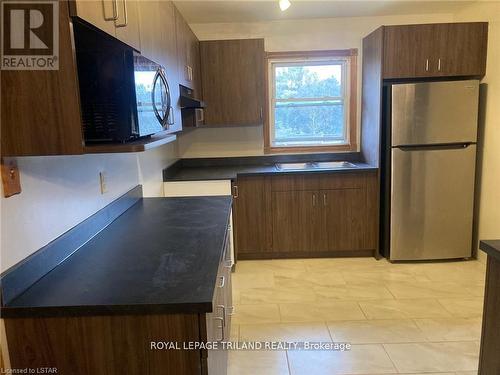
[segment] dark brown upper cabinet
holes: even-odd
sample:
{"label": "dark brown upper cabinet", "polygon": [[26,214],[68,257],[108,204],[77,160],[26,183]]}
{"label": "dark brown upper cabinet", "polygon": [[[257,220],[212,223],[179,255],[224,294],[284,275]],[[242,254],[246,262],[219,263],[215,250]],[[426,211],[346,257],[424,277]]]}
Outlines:
{"label": "dark brown upper cabinet", "polygon": [[2,99],[1,118],[1,150],[2,156],[25,156],[46,155],[79,154],[83,153],[83,140],[76,67],[73,57],[68,6],[68,2],[63,1],[59,3],[59,70],[4,70],[1,74],[1,95]]}
{"label": "dark brown upper cabinet", "polygon": [[198,39],[182,16],[179,11],[175,8],[176,29],[177,41],[177,53],[179,72],[179,83],[194,90],[196,97],[201,98],[201,85],[200,62],[200,43]]}
{"label": "dark brown upper cabinet", "polygon": [[432,40],[432,27],[428,25],[411,25],[407,26],[400,26],[384,27],[384,45],[383,64],[384,78],[401,78],[424,77],[429,74],[429,68],[428,66],[430,57],[433,53]]}
{"label": "dark brown upper cabinet", "polygon": [[383,79],[393,79],[464,76],[471,77],[481,77],[485,75],[488,24],[483,22],[475,23],[457,23],[387,26],[383,26]]}
{"label": "dark brown upper cabinet", "polygon": [[434,60],[438,58],[438,75],[451,76],[474,76],[481,77],[485,75],[486,71],[487,42],[488,36],[488,23],[464,23],[442,24],[436,25],[439,44]]}
{"label": "dark brown upper cabinet", "polygon": [[233,125],[237,126],[248,125],[257,125],[263,123],[264,94],[264,39],[246,39],[244,40],[232,40],[204,41],[200,42],[203,99],[207,106],[205,110],[205,125],[218,126]]}

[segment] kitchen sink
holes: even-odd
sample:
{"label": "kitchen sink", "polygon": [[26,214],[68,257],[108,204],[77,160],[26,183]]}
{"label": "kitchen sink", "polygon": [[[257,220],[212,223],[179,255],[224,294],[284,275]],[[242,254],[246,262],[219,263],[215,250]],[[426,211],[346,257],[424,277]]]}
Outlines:
{"label": "kitchen sink", "polygon": [[288,171],[299,170],[322,169],[334,169],[349,168],[353,168],[356,166],[349,162],[343,161],[333,161],[329,162],[314,162],[292,163],[279,163],[275,165],[278,170]]}
{"label": "kitchen sink", "polygon": [[304,162],[306,163],[280,163],[276,164],[276,168],[280,170],[305,170],[314,168],[314,164],[309,162]]}
{"label": "kitchen sink", "polygon": [[317,162],[313,163],[313,167],[315,168],[322,169],[329,169],[348,168],[353,168],[356,166],[355,165],[349,162],[343,161],[333,161],[331,162]]}

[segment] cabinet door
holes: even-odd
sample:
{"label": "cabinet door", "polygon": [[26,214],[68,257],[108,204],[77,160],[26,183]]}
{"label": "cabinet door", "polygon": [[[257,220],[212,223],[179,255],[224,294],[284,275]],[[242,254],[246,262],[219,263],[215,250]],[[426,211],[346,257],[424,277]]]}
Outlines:
{"label": "cabinet door", "polygon": [[176,38],[176,42],[178,65],[178,69],[179,83],[185,86],[192,88],[190,83],[187,78],[187,45],[186,40],[187,36],[186,29],[187,25],[186,22],[179,11],[174,6],[175,10],[175,18]]}
{"label": "cabinet door", "polygon": [[83,152],[82,143],[83,143],[78,84],[76,74],[76,64],[73,56],[68,7],[69,2],[61,1],[59,5],[59,70],[6,70],[1,72],[1,98],[2,102],[1,115],[1,148],[2,156],[64,155],[79,154]]}
{"label": "cabinet door", "polygon": [[224,267],[225,284],[223,294],[223,302],[224,310],[223,308],[224,320],[224,340],[229,342],[231,333],[231,326],[232,316],[234,309],[232,298],[232,290],[231,267],[226,265]]}
{"label": "cabinet door", "polygon": [[114,0],[100,0],[96,1],[88,0],[78,0],[69,2],[71,16],[76,16],[86,21],[105,32],[115,37],[115,30],[114,19],[119,11],[115,6]]}
{"label": "cabinet door", "polygon": [[245,40],[206,41],[200,41],[201,68],[203,99],[206,103],[205,116],[205,125],[254,125],[263,123],[264,77],[264,39],[249,39]]}
{"label": "cabinet door", "polygon": [[141,54],[151,60],[161,63],[160,58],[161,56],[160,51],[162,47],[161,33],[159,32],[162,27],[162,21],[160,13],[160,1],[144,1],[139,4],[138,11],[139,16],[140,38]]}
{"label": "cabinet door", "polygon": [[116,30],[115,32],[118,39],[139,51],[141,50],[140,40],[139,19],[139,13],[138,6],[142,6],[142,2],[130,0],[116,0],[116,4],[118,11],[118,19],[114,23]]}
{"label": "cabinet door", "polygon": [[366,173],[366,233],[365,244],[367,249],[373,249],[377,254],[379,250],[379,229],[380,195],[380,184],[377,172]]}
{"label": "cabinet door", "polygon": [[322,231],[321,218],[320,214],[321,210],[317,191],[283,191],[283,192],[272,192],[273,232],[273,251],[286,253],[293,252],[297,252],[306,253],[321,250]]}
{"label": "cabinet door", "polygon": [[179,80],[180,84],[190,88],[194,89],[193,84],[190,73],[193,69],[189,65],[188,57],[190,53],[190,30],[189,26],[182,16],[180,12],[176,9],[175,15],[176,29],[177,46],[178,68]]}
{"label": "cabinet door", "polygon": [[396,78],[411,78],[432,76],[432,68],[438,62],[432,59],[435,54],[436,45],[433,25],[406,25],[402,26],[390,26],[384,27],[384,45],[383,68],[383,79]]}
{"label": "cabinet door", "polygon": [[161,20],[159,24],[160,30],[160,43],[156,50],[159,57],[159,62],[165,66],[167,78],[171,95],[173,114],[172,123],[167,131],[172,132],[176,132],[182,130],[182,124],[179,97],[179,77],[177,51],[175,7],[172,1],[160,1],[160,8],[159,12]]}
{"label": "cabinet door", "polygon": [[435,25],[436,33],[439,43],[439,47],[434,58],[437,62],[437,75],[444,76],[484,76],[486,69],[486,59],[487,43],[488,23],[457,23],[441,24]]}
{"label": "cabinet door", "polygon": [[346,189],[324,190],[320,190],[320,197],[322,202],[324,215],[324,225],[323,232],[325,236],[328,251],[362,250],[366,248],[366,237],[367,229],[366,220],[367,216],[366,195],[366,189]]}
{"label": "cabinet door", "polygon": [[202,93],[201,90],[201,78],[200,55],[200,42],[196,36],[188,26],[187,41],[188,43],[187,54],[188,76],[188,80],[190,81],[192,88],[195,92],[195,97],[201,98]]}
{"label": "cabinet door", "polygon": [[[221,275],[218,275],[216,282],[215,294],[212,302],[213,312],[206,315],[207,342],[220,342],[226,340],[226,336],[224,324],[224,309],[222,308],[224,301],[223,288],[220,287],[221,283]],[[203,362],[203,357],[206,356],[207,366],[207,374],[226,374],[227,370],[227,351],[222,350],[218,350],[213,350],[205,351],[202,357],[202,364]]]}
{"label": "cabinet door", "polygon": [[271,229],[272,221],[270,217],[271,205],[270,184],[267,177],[242,177],[237,180],[233,186],[233,216],[235,243],[235,255],[237,259],[244,258],[244,253],[267,253],[271,251]]}

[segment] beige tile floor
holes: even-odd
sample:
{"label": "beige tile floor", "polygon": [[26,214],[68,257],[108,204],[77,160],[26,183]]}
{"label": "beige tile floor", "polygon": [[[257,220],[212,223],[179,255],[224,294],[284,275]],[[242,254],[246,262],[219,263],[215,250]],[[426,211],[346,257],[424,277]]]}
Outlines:
{"label": "beige tile floor", "polygon": [[477,261],[391,264],[385,260],[377,261],[372,258],[320,259],[239,261],[233,276],[233,296],[235,307],[231,336],[233,341],[301,341],[348,342],[352,344],[351,351],[230,351],[229,356],[229,375],[235,375],[321,375],[340,374],[381,375],[389,374],[464,375],[477,374],[485,267],[484,263]]}

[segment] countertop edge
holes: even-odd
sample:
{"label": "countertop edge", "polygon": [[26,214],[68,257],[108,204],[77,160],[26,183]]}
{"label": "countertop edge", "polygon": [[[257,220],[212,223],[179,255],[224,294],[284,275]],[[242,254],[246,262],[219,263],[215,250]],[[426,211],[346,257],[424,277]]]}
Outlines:
{"label": "countertop edge", "polygon": [[480,240],[480,244],[479,248],[490,256],[500,261],[500,240],[482,240],[481,242]]}
{"label": "countertop edge", "polygon": [[[204,181],[231,180],[234,181],[239,177],[252,176],[266,176],[273,175],[278,176],[289,175],[312,174],[321,174],[344,173],[369,172],[375,172],[379,170],[379,168],[374,166],[364,165],[354,168],[321,169],[299,170],[293,170],[281,171],[277,170],[269,171],[247,171],[237,172],[233,175],[202,177],[177,177],[173,176],[167,177],[164,172],[163,182]],[[261,166],[261,168],[269,167],[273,166]],[[192,168],[193,167],[189,167],[185,169]]]}
{"label": "countertop edge", "polygon": [[137,315],[160,314],[188,314],[192,313],[197,314],[203,314],[212,312],[212,302],[168,304],[140,305],[116,305],[86,306],[65,306],[43,307],[2,307],[0,317],[4,319],[56,317],[79,317],[92,316],[115,315]]}

